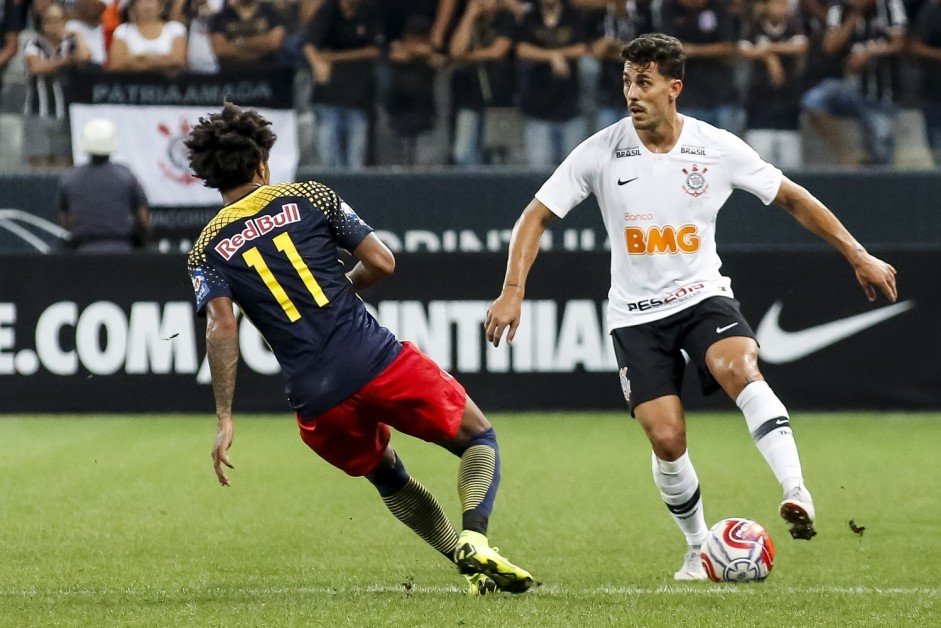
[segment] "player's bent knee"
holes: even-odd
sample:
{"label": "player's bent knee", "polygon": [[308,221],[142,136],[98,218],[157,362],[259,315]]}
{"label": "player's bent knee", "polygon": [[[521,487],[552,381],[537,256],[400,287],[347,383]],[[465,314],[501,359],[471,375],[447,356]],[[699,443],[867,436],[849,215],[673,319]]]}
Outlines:
{"label": "player's bent knee", "polygon": [[673,461],[681,457],[687,448],[686,443],[686,434],[684,429],[678,429],[668,426],[654,429],[648,432],[648,437],[654,452],[660,460]]}
{"label": "player's bent knee", "polygon": [[466,403],[457,432],[449,442],[459,445],[469,441],[478,435],[486,431],[492,427],[483,413],[468,395],[466,398]]}
{"label": "player's bent knee", "polygon": [[491,425],[481,410],[469,396],[467,396],[465,407],[461,422],[461,428],[472,434],[481,432],[491,427]]}
{"label": "player's bent knee", "polygon": [[[392,455],[386,456],[374,470],[365,476],[376,488],[381,497],[387,497],[393,495],[402,489],[408,482],[409,476],[400,458],[389,448],[386,452]],[[391,466],[387,464],[381,464],[384,462],[390,462]]]}
{"label": "player's bent knee", "polygon": [[714,378],[727,392],[734,388],[739,390],[752,381],[758,381],[763,379],[758,366],[757,351],[747,351],[737,353],[733,355],[723,354],[712,355],[707,357],[707,365]]}

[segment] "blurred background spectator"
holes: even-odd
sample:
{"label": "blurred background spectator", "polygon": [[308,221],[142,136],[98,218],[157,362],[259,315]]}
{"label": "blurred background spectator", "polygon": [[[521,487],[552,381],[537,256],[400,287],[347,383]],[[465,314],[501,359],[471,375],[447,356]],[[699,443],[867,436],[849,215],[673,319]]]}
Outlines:
{"label": "blurred background spectator", "polygon": [[741,135],[743,126],[739,96],[736,91],[735,71],[732,61],[736,54],[738,37],[726,0],[662,0],[659,21],[663,32],[682,41],[687,58],[683,92],[678,104],[681,113],[692,116],[713,125]]}
{"label": "blurred background spectator", "polygon": [[516,47],[517,57],[525,63],[520,88],[520,109],[525,118],[525,150],[529,166],[555,166],[587,136],[587,124],[578,107],[579,81],[578,59],[588,52],[586,33],[582,15],[565,0],[538,0],[534,8],[523,16],[519,29]]}
{"label": "blurred background spectator", "polygon": [[323,0],[298,0],[297,17],[298,15],[298,25],[305,27],[309,23],[318,10]]}
{"label": "blurred background spectator", "polygon": [[487,123],[486,109],[493,107],[507,107],[513,105],[514,87],[514,67],[510,61],[516,17],[503,5],[502,0],[469,0],[451,40],[449,53],[452,59],[451,90],[454,129],[452,158],[455,164],[462,166],[474,166],[484,163],[483,143]]}
{"label": "blurred background spectator", "polygon": [[81,134],[80,149],[90,156],[90,163],[74,167],[62,176],[57,201],[60,225],[71,233],[70,247],[83,253],[121,253],[145,246],[150,226],[148,203],[140,184],[128,167],[110,162],[110,156],[118,149],[115,125],[107,119],[93,119],[86,124]]}
{"label": "blurred background spectator", "polygon": [[186,27],[175,21],[166,21],[163,16],[164,8],[163,0],[128,0],[127,11],[129,21],[118,26],[114,31],[109,54],[108,69],[112,71],[149,71],[169,73],[180,72],[186,65]]}
{"label": "blurred background spectator", "polygon": [[77,36],[64,30],[66,19],[64,10],[60,5],[50,4],[41,15],[41,29],[39,35],[28,41],[24,49],[25,63],[28,75],[28,83],[24,116],[24,150],[30,167],[60,167],[71,164],[70,132],[67,120],[67,104],[65,98],[65,82],[69,79],[67,70],[89,60],[89,51]]}
{"label": "blurred background spectator", "polygon": [[315,83],[313,95],[317,132],[317,149],[322,166],[360,168],[366,164],[370,130],[370,122],[376,102],[376,66],[384,39],[383,27],[376,0],[324,0],[312,21],[305,40],[304,52],[312,71]]}
{"label": "blurred background spectator", "polygon": [[[445,64],[445,58],[436,52],[431,37],[431,21],[423,15],[411,15],[407,22],[401,38],[391,42],[389,51],[390,73],[390,84],[385,102],[391,125],[396,135],[406,143],[406,165],[417,165],[418,139],[434,128],[438,113],[434,90],[437,70]],[[425,158],[420,161],[424,166],[432,162]]]}
{"label": "blurred background spectator", "polygon": [[384,33],[389,41],[394,41],[400,38],[406,27],[406,23],[410,16],[420,15],[425,17],[431,21],[430,38],[434,51],[446,53],[452,32],[463,10],[466,0],[421,0],[395,1],[381,0],[378,7],[381,21],[384,28]]}
{"label": "blurred background spectator", "polygon": [[174,0],[170,13],[170,19],[186,26],[187,30],[186,64],[189,71],[202,74],[216,74],[219,70],[219,62],[213,50],[210,25],[212,17],[222,9],[225,0]]}
{"label": "blurred background spectator", "polygon": [[649,3],[640,3],[635,0],[629,0],[625,2],[607,2],[601,12],[596,11],[592,16],[595,38],[591,45],[591,51],[600,63],[596,96],[596,112],[595,127],[599,129],[612,125],[627,115],[625,98],[623,92],[623,78],[624,62],[620,54],[621,48],[628,42],[638,36],[651,30],[650,21],[652,17]]}
{"label": "blurred background spectator", "polygon": [[99,69],[106,65],[107,59],[107,51],[102,17],[106,9],[106,3],[101,0],[76,0],[73,12],[73,17],[66,22],[66,30],[76,35],[89,51],[90,55],[90,63]]}
{"label": "blurred background spectator", "polygon": [[799,6],[808,40],[808,61],[805,73],[805,91],[815,86],[824,80],[830,78],[841,78],[843,73],[841,55],[827,53],[823,45],[824,40],[827,30],[827,21],[831,0],[799,0]]}
{"label": "blurred background spectator", "polygon": [[283,17],[271,4],[252,0],[230,0],[223,8],[211,18],[211,38],[213,50],[218,60],[221,72],[236,73],[248,65],[261,68],[282,64],[278,54],[285,40],[286,29]]}
{"label": "blurred background spectator", "polygon": [[[292,89],[301,166],[358,167],[366,165],[499,164],[548,167],[559,162],[581,139],[625,116],[620,48],[639,34],[662,30],[683,40],[689,59],[680,110],[739,134],[768,159],[788,170],[809,164],[878,164],[903,168],[932,166],[929,143],[941,159],[941,77],[938,0],[59,0],[69,20],[65,26],[91,53],[85,68],[180,71],[241,76],[242,70],[276,68],[295,72]],[[23,164],[24,102],[29,80],[24,54],[15,55],[16,39],[29,40],[40,23],[37,15],[55,0],[0,0],[0,67],[13,54],[0,95],[0,129],[16,157],[0,156],[3,169]],[[914,25],[906,43],[907,18]],[[110,32],[118,33],[109,54]]]}
{"label": "blurred background spectator", "polygon": [[[438,0],[432,3],[436,5],[435,10],[435,14],[430,35],[432,44],[435,50],[441,52],[446,52],[451,34],[454,26],[464,4],[463,0]],[[419,3],[423,0],[412,0],[413,2]]]}
{"label": "blurred background spectator", "polygon": [[927,139],[934,154],[935,163],[941,165],[941,0],[927,0],[922,6],[913,25],[911,41],[911,53],[921,60],[921,105],[925,121]]}
{"label": "blurred background spectator", "polygon": [[21,18],[21,12],[15,0],[0,0],[0,90],[3,85],[3,75],[9,63],[16,55],[19,49],[18,36],[22,29]]}
{"label": "blurred background spectator", "polygon": [[739,44],[739,50],[744,57],[752,60],[749,84],[745,100],[747,130],[744,139],[766,160],[786,170],[798,168],[803,161],[802,144],[799,130],[800,100],[803,89],[803,73],[808,45],[799,11],[789,0],[760,0],[755,3],[753,16],[746,19],[742,40]]}
{"label": "blurred background spectator", "polygon": [[[907,18],[902,0],[839,0],[829,7],[827,29],[823,42],[824,53],[841,55],[843,63],[843,78],[827,78],[807,92],[802,98],[802,107],[809,112],[810,121],[833,152],[839,163],[846,165],[865,163],[880,165],[890,164],[894,155],[897,110],[895,100],[899,92],[897,58],[904,49]],[[852,154],[836,117],[851,117],[858,121],[866,153],[864,157]]]}

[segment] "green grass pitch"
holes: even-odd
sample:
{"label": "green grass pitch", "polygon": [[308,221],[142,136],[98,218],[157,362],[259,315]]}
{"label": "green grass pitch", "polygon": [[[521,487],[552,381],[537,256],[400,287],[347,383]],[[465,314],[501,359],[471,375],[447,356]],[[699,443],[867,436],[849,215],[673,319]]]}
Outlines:
{"label": "green grass pitch", "polygon": [[[859,414],[813,415],[795,413],[794,425],[808,482],[817,502],[819,535],[812,542],[792,541],[775,513],[781,492],[736,414],[693,414],[689,419],[690,452],[700,474],[709,524],[728,516],[746,516],[765,524],[775,541],[778,559],[767,582],[739,585],[673,582],[685,545],[651,481],[649,448],[639,426],[621,413],[492,415],[503,453],[503,478],[489,537],[512,560],[530,569],[542,586],[523,596],[498,595],[474,599],[463,596],[463,581],[448,563],[391,517],[366,481],[346,477],[313,455],[298,438],[292,417],[237,417],[231,489],[218,487],[208,457],[215,426],[211,416],[51,417],[0,418],[0,626],[515,626],[941,626],[941,455],[941,415]],[[441,449],[395,434],[392,440],[410,472],[434,492],[455,521],[458,517],[455,459]],[[850,529],[849,521],[866,528],[861,536]]]}

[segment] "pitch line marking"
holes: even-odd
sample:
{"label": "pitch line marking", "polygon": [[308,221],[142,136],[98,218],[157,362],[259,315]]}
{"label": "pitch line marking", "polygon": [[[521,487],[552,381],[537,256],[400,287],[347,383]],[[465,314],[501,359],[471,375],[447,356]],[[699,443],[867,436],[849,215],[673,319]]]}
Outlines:
{"label": "pitch line marking", "polygon": [[[28,588],[0,589],[0,597],[13,598],[44,597],[78,598],[110,595],[133,596],[177,596],[196,597],[221,594],[233,596],[308,595],[381,594],[396,593],[421,594],[442,594],[463,593],[465,588],[454,586],[427,586],[412,584],[408,591],[404,585],[378,585],[346,587],[282,587],[254,588],[222,587],[170,589],[137,588],[115,589],[50,589]],[[935,598],[941,597],[941,587],[868,587],[860,586],[778,587],[763,584],[747,585],[728,584],[722,585],[710,585],[705,583],[701,586],[665,585],[657,587],[607,586],[592,588],[569,588],[558,585],[546,585],[535,588],[527,595],[545,596],[642,595],[758,595],[766,591],[776,594],[811,595],[815,594],[834,595],[865,595],[900,596],[913,595]]]}

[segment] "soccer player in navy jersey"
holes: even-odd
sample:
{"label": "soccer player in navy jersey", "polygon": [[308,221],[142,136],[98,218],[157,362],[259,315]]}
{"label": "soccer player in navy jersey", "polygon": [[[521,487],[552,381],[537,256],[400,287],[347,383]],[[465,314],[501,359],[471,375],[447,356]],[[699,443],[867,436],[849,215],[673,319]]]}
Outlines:
{"label": "soccer player in navy jersey", "polygon": [[[280,363],[302,438],[320,457],[352,476],[365,476],[376,488],[391,513],[456,565],[469,582],[468,592],[475,595],[500,590],[522,594],[533,584],[532,576],[500,555],[487,541],[486,532],[500,478],[500,452],[493,428],[459,383],[409,342],[400,342],[368,313],[357,293],[394,272],[394,256],[369,227],[332,189],[315,182],[270,185],[268,157],[276,138],[263,116],[226,102],[222,111],[201,119],[186,142],[193,172],[208,186],[219,190],[225,205],[201,232],[187,260],[195,293],[197,314],[207,316],[207,351],[218,423],[212,454],[216,475],[222,487],[231,485],[225,467],[234,468],[228,454],[233,438],[232,406],[239,350],[235,303],[262,334]],[[402,461],[390,445],[390,428],[438,444],[460,457],[458,485],[463,511],[462,531],[459,536],[435,498],[406,471]],[[338,247],[349,251],[358,262],[348,274],[337,257]]]}

